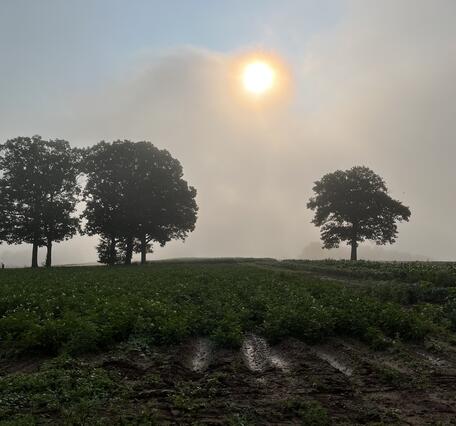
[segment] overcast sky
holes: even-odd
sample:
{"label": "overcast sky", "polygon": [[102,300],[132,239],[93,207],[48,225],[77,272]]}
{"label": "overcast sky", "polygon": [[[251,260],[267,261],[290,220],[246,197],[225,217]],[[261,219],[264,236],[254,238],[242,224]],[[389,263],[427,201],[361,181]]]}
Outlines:
{"label": "overcast sky", "polygon": [[[400,226],[398,243],[379,252],[367,246],[365,256],[390,258],[456,260],[456,168],[456,0],[361,0],[357,1],[251,0],[214,1],[200,0],[143,1],[111,0],[0,0],[0,139],[38,134],[45,138],[65,138],[76,146],[87,146],[104,139],[148,140],[161,148],[166,148],[183,163],[186,180],[197,188],[200,211],[196,229],[183,245],[180,241],[158,249],[149,258],[192,256],[268,256],[281,258],[318,257],[319,230],[313,226],[305,203],[312,194],[313,182],[327,172],[365,164],[384,177],[392,195],[411,207],[411,222]],[[260,49],[280,57],[291,79],[287,95],[270,102],[251,102],[241,97],[231,78],[232,64],[241,56]],[[94,262],[96,239],[78,237],[54,247],[55,263]],[[1,246],[0,259],[9,265],[28,265],[32,247]]]}

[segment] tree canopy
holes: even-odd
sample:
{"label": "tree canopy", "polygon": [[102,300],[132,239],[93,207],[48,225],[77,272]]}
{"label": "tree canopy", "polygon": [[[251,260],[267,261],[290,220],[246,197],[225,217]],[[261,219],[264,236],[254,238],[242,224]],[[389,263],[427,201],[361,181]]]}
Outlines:
{"label": "tree canopy", "polygon": [[325,175],[312,187],[315,194],[308,202],[307,207],[315,212],[312,223],[321,228],[321,237],[324,248],[336,248],[343,241],[351,246],[351,260],[357,260],[357,249],[360,242],[371,240],[381,245],[394,243],[398,233],[397,222],[408,221],[411,214],[410,209],[398,201],[390,197],[385,183],[382,178],[366,167],[359,166],[343,171],[339,170]]}
{"label": "tree canopy", "polygon": [[61,140],[44,140],[39,136],[30,137],[20,137],[6,141],[0,148],[0,169],[2,174],[0,182],[1,197],[0,212],[2,216],[0,234],[4,241],[15,244],[26,243],[32,244],[32,267],[38,267],[38,247],[47,246],[46,266],[51,266],[51,257],[52,243],[71,238],[77,232],[79,219],[72,216],[76,206],[79,187],[77,181],[79,171],[78,166],[78,153],[72,149],[67,141]]}
{"label": "tree canopy", "polygon": [[162,245],[173,239],[185,239],[195,226],[198,208],[195,201],[196,190],[183,179],[183,170],[178,160],[172,157],[168,151],[159,149],[149,142],[133,142],[127,140],[110,143],[102,142],[84,151],[83,170],[87,177],[87,182],[84,192],[86,207],[82,217],[86,220],[85,232],[90,235],[98,234],[102,237],[98,249],[100,262],[112,264],[122,260],[127,264],[131,263],[133,252],[141,252],[141,262],[145,264],[147,252],[151,249],[152,242]]}

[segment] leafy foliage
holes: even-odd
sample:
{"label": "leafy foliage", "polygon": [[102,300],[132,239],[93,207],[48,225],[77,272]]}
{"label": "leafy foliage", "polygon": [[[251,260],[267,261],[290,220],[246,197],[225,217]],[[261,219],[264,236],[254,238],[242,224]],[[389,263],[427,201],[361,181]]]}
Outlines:
{"label": "leafy foliage", "polygon": [[31,138],[21,137],[9,140],[4,144],[0,146],[0,168],[2,175],[0,185],[1,193],[0,212],[1,220],[0,238],[14,244],[29,243],[34,245],[32,265],[37,266],[37,248],[46,245],[48,249],[47,263],[50,267],[52,242],[58,242],[72,237],[77,232],[79,219],[72,216],[75,210],[79,188],[77,182],[78,172],[78,153],[70,148],[69,143],[63,140],[43,140],[39,135]]}
{"label": "leafy foliage", "polygon": [[[58,413],[71,424],[84,424],[90,411],[100,407],[116,391],[118,386],[103,369],[90,367],[81,362],[76,361],[67,356],[63,356],[46,363],[39,371],[32,374],[21,374],[0,378],[0,420],[11,417],[18,412],[39,412],[45,410]],[[16,424],[20,424],[20,419],[16,419]],[[36,424],[32,421],[24,424]]]}
{"label": "leafy foliage", "polygon": [[408,207],[390,197],[383,179],[367,167],[355,167],[345,171],[338,171],[327,174],[319,181],[315,182],[314,191],[316,195],[309,200],[307,207],[315,212],[313,223],[321,228],[321,238],[326,249],[337,247],[342,241],[346,241],[352,248],[352,260],[357,260],[356,251],[358,243],[368,240],[372,240],[381,245],[394,242],[397,235],[397,221],[408,221],[411,213]]}
{"label": "leafy foliage", "polygon": [[360,279],[367,279],[389,281],[396,281],[408,283],[417,283],[421,281],[425,281],[434,284],[439,287],[456,287],[456,263],[452,262],[387,262],[365,261],[361,260],[355,263],[341,260],[326,260],[320,261],[298,260],[285,260],[275,265],[285,268],[323,273],[340,277],[348,277]]}
{"label": "leafy foliage", "polygon": [[113,264],[122,260],[130,264],[133,251],[141,252],[143,264],[147,253],[151,248],[151,243],[156,242],[163,246],[167,242],[173,239],[184,239],[195,227],[197,207],[195,200],[196,190],[183,179],[183,171],[179,161],[175,159],[165,150],[160,150],[148,142],[115,141],[111,144],[103,141],[85,151],[83,169],[87,176],[87,183],[84,193],[86,207],[83,216],[87,221],[85,231],[90,235],[101,234],[101,241],[98,249],[100,262]]}
{"label": "leafy foliage", "polygon": [[358,286],[350,286],[335,282],[321,282],[315,278],[289,273],[274,272],[247,265],[219,264],[170,264],[162,263],[144,267],[107,269],[103,268],[60,268],[33,273],[26,270],[8,270],[3,274],[0,289],[0,351],[11,354],[26,351],[79,353],[108,347],[117,342],[136,336],[154,344],[177,343],[190,336],[205,335],[223,345],[238,345],[245,332],[256,331],[273,341],[292,336],[310,342],[319,341],[333,335],[349,335],[371,342],[374,330],[387,338],[420,340],[439,325],[434,319],[393,301],[385,303],[382,296]]}

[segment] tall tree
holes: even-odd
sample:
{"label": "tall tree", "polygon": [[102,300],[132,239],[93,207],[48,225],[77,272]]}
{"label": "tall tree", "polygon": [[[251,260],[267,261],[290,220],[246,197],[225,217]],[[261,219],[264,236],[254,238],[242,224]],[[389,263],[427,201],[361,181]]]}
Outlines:
{"label": "tall tree", "polygon": [[198,209],[195,201],[196,190],[188,185],[183,178],[183,171],[179,161],[173,158],[168,151],[158,149],[149,142],[116,141],[111,143],[101,142],[85,152],[84,170],[87,175],[87,183],[85,191],[86,208],[83,215],[87,222],[86,231],[89,235],[100,234],[102,239],[98,248],[100,260],[104,263],[115,263],[122,259],[125,264],[130,264],[134,252],[141,252],[141,262],[145,264],[146,256],[154,242],[163,246],[172,239],[184,239],[194,228]]}
{"label": "tall tree", "polygon": [[351,248],[351,260],[357,260],[357,250],[359,243],[368,240],[373,240],[379,245],[395,242],[397,235],[397,222],[408,221],[411,214],[410,210],[400,202],[390,197],[384,180],[368,168],[358,166],[345,171],[337,171],[327,174],[314,184],[313,190],[316,194],[308,202],[307,207],[316,212],[312,223],[321,228],[321,238],[326,249],[338,247],[341,241],[345,241]]}
{"label": "tall tree", "polygon": [[8,201],[5,214],[9,222],[3,224],[3,229],[7,242],[15,244],[26,243],[32,244],[32,267],[38,267],[38,247],[47,246],[46,266],[51,266],[52,258],[52,244],[71,238],[77,232],[79,219],[71,216],[75,210],[79,188],[77,182],[78,172],[78,151],[72,150],[68,142],[63,140],[44,140],[39,136],[13,138],[0,146],[0,169],[3,173],[2,180],[2,191]]}

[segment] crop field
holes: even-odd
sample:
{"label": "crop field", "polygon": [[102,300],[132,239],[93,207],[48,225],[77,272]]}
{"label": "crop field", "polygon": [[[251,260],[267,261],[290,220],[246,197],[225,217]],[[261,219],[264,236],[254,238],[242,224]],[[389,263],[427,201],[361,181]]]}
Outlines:
{"label": "crop field", "polygon": [[31,270],[0,270],[0,424],[230,424],[234,425],[277,424],[453,424],[456,414],[456,265],[451,263],[394,263],[326,261],[277,261],[270,259],[222,259],[202,261],[154,262],[144,266],[118,267],[77,267]]}
{"label": "crop field", "polygon": [[381,280],[391,280],[410,283],[414,283],[420,281],[426,281],[442,287],[456,287],[456,263],[452,262],[384,262],[362,261],[353,262],[340,260],[308,261],[297,260],[289,260],[278,263],[278,267],[310,271],[354,278]]}

